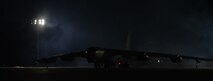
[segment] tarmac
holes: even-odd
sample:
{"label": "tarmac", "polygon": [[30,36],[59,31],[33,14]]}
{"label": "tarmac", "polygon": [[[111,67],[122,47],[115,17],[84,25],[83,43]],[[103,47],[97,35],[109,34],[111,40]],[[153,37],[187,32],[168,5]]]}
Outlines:
{"label": "tarmac", "polygon": [[80,67],[32,67],[2,67],[0,68],[0,72],[1,78],[0,76],[0,81],[115,81],[119,81],[126,80],[130,81],[155,80],[181,80],[188,78],[191,80],[198,78],[200,78],[204,77],[204,79],[207,79],[207,76],[212,75],[213,71],[212,69],[178,69],[160,68],[156,69],[156,68],[136,69],[99,69]]}

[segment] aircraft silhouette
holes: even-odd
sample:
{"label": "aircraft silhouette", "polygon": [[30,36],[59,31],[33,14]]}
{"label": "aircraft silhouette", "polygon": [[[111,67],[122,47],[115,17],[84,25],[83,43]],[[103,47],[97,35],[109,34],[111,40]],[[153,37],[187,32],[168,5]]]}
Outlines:
{"label": "aircraft silhouette", "polygon": [[44,64],[52,63],[56,62],[59,59],[63,61],[73,61],[75,57],[81,57],[86,58],[89,63],[94,63],[95,68],[129,68],[129,64],[128,60],[130,59],[131,60],[145,61],[149,61],[149,58],[152,57],[161,57],[170,58],[173,63],[181,63],[183,59],[188,59],[195,60],[196,64],[199,63],[200,63],[201,60],[206,61],[213,61],[213,59],[207,58],[203,58],[190,56],[186,56],[177,54],[167,54],[163,53],[147,52],[132,51],[124,50],[112,49],[106,48],[94,47],[90,47],[83,51],[79,52],[77,52],[66,54],[57,55],[46,58],[42,58],[37,60],[36,62],[39,63],[46,63]]}

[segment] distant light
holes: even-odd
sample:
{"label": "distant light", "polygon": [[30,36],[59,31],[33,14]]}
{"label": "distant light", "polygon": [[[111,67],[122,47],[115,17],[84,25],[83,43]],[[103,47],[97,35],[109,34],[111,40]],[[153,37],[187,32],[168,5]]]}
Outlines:
{"label": "distant light", "polygon": [[160,61],[161,60],[157,60],[158,64]]}
{"label": "distant light", "polygon": [[34,24],[43,25],[45,25],[45,19],[37,19],[39,20],[35,19],[34,22]]}
{"label": "distant light", "polygon": [[41,26],[42,22],[41,19],[39,19],[39,23]]}
{"label": "distant light", "polygon": [[45,20],[43,19],[41,19],[41,25],[45,25]]}
{"label": "distant light", "polygon": [[116,62],[118,65],[124,64],[124,62],[120,60]]}
{"label": "distant light", "polygon": [[45,19],[43,18],[39,18],[41,19],[35,19],[32,24],[39,25],[43,27],[46,23]]}
{"label": "distant light", "polygon": [[37,24],[37,20],[34,20],[34,24]]}

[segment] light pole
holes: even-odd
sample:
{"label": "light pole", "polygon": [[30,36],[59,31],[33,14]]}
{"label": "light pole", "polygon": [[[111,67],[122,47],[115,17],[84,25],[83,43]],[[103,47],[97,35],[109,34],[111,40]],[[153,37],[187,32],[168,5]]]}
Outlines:
{"label": "light pole", "polygon": [[39,59],[39,54],[40,56],[39,52],[40,54],[39,49],[40,49],[39,46],[40,48],[39,41],[39,30],[37,26],[37,57],[35,58]]}
{"label": "light pole", "polygon": [[45,26],[45,19],[41,18],[43,19],[35,19],[33,24],[34,24],[37,30],[37,54],[36,58],[39,59],[40,57],[40,41],[39,43],[40,37],[40,33],[41,29]]}

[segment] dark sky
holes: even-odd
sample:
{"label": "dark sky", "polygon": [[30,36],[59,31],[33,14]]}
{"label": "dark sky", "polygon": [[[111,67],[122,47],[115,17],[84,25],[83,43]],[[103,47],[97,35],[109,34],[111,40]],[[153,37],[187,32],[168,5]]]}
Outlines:
{"label": "dark sky", "polygon": [[83,50],[91,46],[96,46],[120,49],[125,49],[126,36],[128,31],[132,31],[132,50],[145,51],[150,51],[175,54],[180,53],[184,55],[209,57],[213,57],[213,23],[212,2],[209,0],[140,0],[136,1],[132,0],[86,0],[69,0],[65,1],[61,0],[56,1],[50,0],[44,0],[14,1],[9,0],[1,2],[1,20],[3,20],[3,24],[1,27],[1,44],[2,52],[0,56],[1,65],[21,64],[26,65],[32,65],[31,61],[36,58],[36,47],[37,43],[36,32],[38,32],[35,27],[30,22],[36,18],[42,17],[47,20],[46,28],[44,28],[40,31],[40,57],[46,57],[60,53],[66,53]]}

